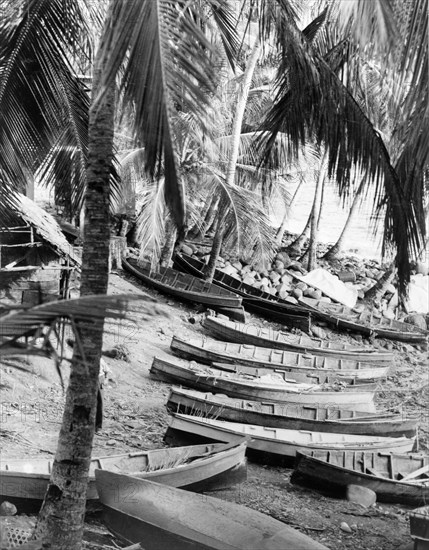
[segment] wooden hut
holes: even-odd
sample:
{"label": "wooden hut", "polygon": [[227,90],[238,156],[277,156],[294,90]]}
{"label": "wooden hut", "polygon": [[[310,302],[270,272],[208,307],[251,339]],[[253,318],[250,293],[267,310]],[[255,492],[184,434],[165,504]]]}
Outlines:
{"label": "wooden hut", "polygon": [[18,195],[17,204],[13,213],[13,226],[5,227],[0,227],[0,301],[2,305],[34,305],[63,296],[67,296],[70,277],[80,265],[78,254],[68,242],[55,219],[33,201],[24,195]]}

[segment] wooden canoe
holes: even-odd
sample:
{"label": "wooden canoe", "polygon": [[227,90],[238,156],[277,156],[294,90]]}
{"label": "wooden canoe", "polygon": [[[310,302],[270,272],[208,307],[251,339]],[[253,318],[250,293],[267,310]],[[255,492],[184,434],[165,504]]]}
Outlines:
{"label": "wooden canoe", "polygon": [[[238,279],[221,271],[216,269],[214,274],[213,283],[238,294],[242,297],[245,309],[252,312],[263,316],[269,320],[285,324],[285,325],[296,327],[308,332],[311,324],[311,315],[307,308],[287,301],[244,283]],[[203,269],[205,264],[196,258],[181,253],[175,255],[174,263],[174,267],[179,270],[186,272],[196,277],[203,277]]]}
{"label": "wooden canoe", "polygon": [[393,356],[391,352],[385,352],[377,351],[373,348],[354,346],[315,339],[305,335],[296,335],[280,331],[276,331],[269,328],[262,328],[256,325],[233,322],[217,318],[209,315],[204,321],[203,325],[212,335],[221,340],[272,348],[303,353],[310,353],[314,355],[335,357],[339,359],[350,359],[358,361],[392,364]]}
{"label": "wooden canoe", "polygon": [[[377,495],[377,501],[415,505],[422,504],[429,499],[429,479],[416,478],[411,475],[425,466],[429,466],[429,455],[413,454],[398,454],[395,450],[393,454],[382,452],[317,451],[309,453],[297,453],[295,468],[290,481],[323,491],[336,496],[345,497],[347,485],[354,484],[366,487],[374,491]],[[410,481],[406,481],[406,475],[410,476]]]}
{"label": "wooden canoe", "polygon": [[127,258],[122,261],[125,269],[134,275],[146,284],[162,292],[183,300],[195,303],[199,303],[213,307],[238,308],[241,306],[242,299],[237,295],[218,286],[201,280],[170,268],[161,268],[158,273],[152,272],[149,263],[141,263],[136,260],[131,258]]}
{"label": "wooden canoe", "polygon": [[304,297],[299,300],[299,303],[313,313],[315,318],[322,320],[340,329],[349,330],[372,336],[397,340],[413,343],[422,343],[426,342],[429,335],[429,331],[421,329],[414,325],[400,321],[388,319],[380,315],[380,317],[374,316],[372,312],[368,310],[360,312],[340,304],[328,303]]}
{"label": "wooden canoe", "polygon": [[400,415],[385,413],[367,413],[345,409],[333,408],[318,408],[314,406],[250,401],[235,399],[219,394],[205,393],[178,387],[173,387],[168,398],[167,407],[170,412],[197,415],[216,419],[277,428],[363,435],[395,437],[403,436],[414,437],[417,430],[418,416],[405,418]]}
{"label": "wooden canoe", "polygon": [[291,352],[246,344],[240,344],[213,340],[202,335],[184,340],[177,336],[173,336],[170,348],[175,354],[189,360],[195,360],[205,364],[224,363],[247,366],[257,368],[265,368],[280,369],[291,373],[292,378],[296,373],[305,374],[309,377],[319,378],[323,375],[344,380],[377,380],[387,377],[389,366],[361,362],[353,360],[348,360]]}
{"label": "wooden canoe", "polygon": [[316,404],[320,407],[328,407],[334,405],[352,404],[354,409],[364,411],[375,412],[374,400],[375,390],[359,389],[359,387],[338,387],[338,391],[334,390],[332,385],[327,385],[327,389],[322,385],[317,385],[285,382],[280,375],[274,375],[263,377],[246,376],[227,372],[207,367],[191,362],[187,365],[175,363],[155,356],[149,373],[156,378],[168,383],[184,385],[202,391],[212,391],[225,394],[231,397],[260,401],[266,400],[284,403]]}
{"label": "wooden canoe", "polygon": [[397,452],[404,453],[409,452],[413,449],[415,438],[398,437],[394,438],[332,433],[315,432],[304,430],[295,430],[275,428],[232,422],[174,413],[171,418],[165,437],[166,442],[177,441],[222,441],[231,443],[244,436],[250,437],[247,447],[248,456],[262,462],[277,463],[288,465],[294,460],[297,451],[304,452],[319,450],[339,450],[385,452]]}
{"label": "wooden canoe", "polygon": [[[210,490],[223,488],[242,481],[246,478],[246,469],[245,454],[246,442],[244,438],[236,445],[198,445],[183,447],[167,448],[95,458],[91,461],[87,498],[90,504],[97,500],[94,473],[95,468],[125,473],[129,473],[169,485],[194,490]],[[26,510],[38,510],[44,497],[52,469],[53,460],[38,458],[2,460],[0,466],[0,498],[16,503],[20,512]]]}
{"label": "wooden canoe", "polygon": [[429,505],[427,505],[416,509],[410,512],[410,533],[411,537],[414,541],[414,550],[427,550],[429,547]]}
{"label": "wooden canoe", "polygon": [[103,515],[105,523],[112,532],[127,544],[138,543],[146,550],[316,550],[327,550],[327,548],[283,523],[269,516],[242,506],[205,495],[200,495],[130,476],[96,469],[95,473],[97,488],[104,510]]}

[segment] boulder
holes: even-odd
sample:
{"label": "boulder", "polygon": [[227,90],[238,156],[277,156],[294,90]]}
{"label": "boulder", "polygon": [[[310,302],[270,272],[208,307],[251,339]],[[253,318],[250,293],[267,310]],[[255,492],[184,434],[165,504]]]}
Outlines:
{"label": "boulder", "polygon": [[383,316],[388,319],[392,320],[395,319],[395,312],[391,309],[385,309],[383,312]]}
{"label": "boulder", "polygon": [[353,484],[347,485],[346,497],[348,501],[355,503],[367,508],[371,506],[376,503],[376,493],[369,488]]}
{"label": "boulder", "polygon": [[181,252],[182,252],[187,255],[193,255],[194,251],[192,247],[188,245],[183,243],[181,246]]}
{"label": "boulder", "polygon": [[263,277],[261,280],[261,284],[263,285],[270,286],[271,284],[270,279],[266,277]]}
{"label": "boulder", "polygon": [[289,267],[292,271],[293,270],[300,272],[301,274],[305,274],[307,273],[306,269],[302,266],[301,262],[297,261],[295,261],[291,263]]}
{"label": "boulder", "polygon": [[292,262],[289,256],[286,252],[279,252],[275,257],[275,261],[279,261],[283,263],[285,268],[289,267]]}
{"label": "boulder", "polygon": [[286,273],[281,276],[281,281],[282,283],[291,284],[293,281],[293,277],[287,273]]}
{"label": "boulder", "polygon": [[274,262],[274,268],[273,268],[277,273],[282,274],[285,268],[284,263],[281,261],[278,260]]}
{"label": "boulder", "polygon": [[298,300],[292,296],[287,296],[285,299],[286,302],[296,305],[298,304]]}
{"label": "boulder", "polygon": [[341,522],[340,527],[341,530],[347,533],[351,533],[353,532],[350,526],[345,522]]}
{"label": "boulder", "polygon": [[296,298],[298,301],[301,297],[302,299],[303,294],[302,290],[298,288],[295,288],[292,292],[292,296]]}
{"label": "boulder", "polygon": [[17,510],[16,506],[8,501],[3,501],[0,506],[0,516],[13,516],[17,514]]}
{"label": "boulder", "polygon": [[233,266],[238,272],[242,270],[243,268],[243,266],[241,262],[237,261],[232,264]]}
{"label": "boulder", "polygon": [[241,270],[241,274],[244,275],[250,273],[252,271],[252,267],[248,264],[249,265],[245,265]]}
{"label": "boulder", "polygon": [[280,279],[281,275],[275,271],[271,271],[269,275],[270,280],[274,283],[277,283]]}
{"label": "boulder", "polygon": [[252,285],[254,288],[259,289],[261,288],[263,284],[261,280],[257,281],[255,281]]}
{"label": "boulder", "polygon": [[320,299],[320,301],[326,303],[330,303],[332,302],[331,298],[330,298],[326,296],[322,296]]}
{"label": "boulder", "polygon": [[420,314],[411,314],[404,318],[405,323],[406,322],[412,324],[424,330],[428,329],[427,328],[426,320],[424,315]]}
{"label": "boulder", "polygon": [[266,284],[262,284],[260,288],[261,291],[268,293],[270,293],[271,289],[271,287],[270,286]]}
{"label": "boulder", "polygon": [[221,270],[222,272],[227,274],[229,275],[233,275],[238,276],[238,273],[236,268],[232,265],[225,265]]}
{"label": "boulder", "polygon": [[326,333],[321,327],[314,325],[312,325],[310,329],[312,334],[316,337],[321,339],[325,339],[326,337]]}
{"label": "boulder", "polygon": [[285,298],[286,298],[291,290],[290,286],[284,283],[282,284],[277,285],[276,290],[276,291],[280,298],[284,299]]}
{"label": "boulder", "polygon": [[300,289],[304,294],[304,291],[308,289],[308,285],[307,284],[303,282],[300,282],[295,285],[295,288]]}
{"label": "boulder", "polygon": [[253,277],[248,274],[246,274],[243,279],[243,283],[253,286],[253,285],[255,282],[255,281],[254,277]]}
{"label": "boulder", "polygon": [[320,300],[322,297],[322,293],[320,290],[316,289],[311,289],[310,292],[308,292],[307,296],[310,298],[317,300]]}
{"label": "boulder", "polygon": [[395,294],[396,290],[396,287],[391,283],[389,283],[386,288],[386,293]]}

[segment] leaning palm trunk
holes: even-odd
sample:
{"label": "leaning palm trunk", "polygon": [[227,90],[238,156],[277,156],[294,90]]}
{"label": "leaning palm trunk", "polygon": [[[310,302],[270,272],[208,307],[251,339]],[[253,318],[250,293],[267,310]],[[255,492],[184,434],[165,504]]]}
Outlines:
{"label": "leaning palm trunk", "polygon": [[214,196],[210,196],[207,200],[205,207],[201,216],[202,222],[199,227],[196,223],[192,228],[189,233],[189,237],[193,239],[204,238],[207,231],[211,226],[214,220],[216,215],[216,211],[219,203],[219,197]]}
{"label": "leaning palm trunk", "polygon": [[[226,185],[230,186],[234,185],[239,149],[241,132],[244,115],[253,76],[261,50],[261,45],[258,37],[255,42],[246,66],[243,76],[243,80],[237,97],[236,110],[233,122],[231,134],[231,145],[226,172]],[[221,249],[225,229],[224,224],[226,217],[225,211],[221,216],[221,219],[218,221],[210,257],[209,264],[212,268],[206,272],[205,278],[210,281],[213,279],[217,258]]]}
{"label": "leaning palm trunk", "polygon": [[360,196],[364,188],[364,184],[365,180],[363,178],[357,190],[347,219],[340,236],[337,241],[324,255],[324,259],[331,260],[337,258],[339,254],[343,248],[345,239],[348,235],[353,221],[354,221],[360,202]]}
{"label": "leaning palm trunk", "polygon": [[168,266],[172,256],[176,240],[177,228],[169,217],[166,222],[165,242],[161,252],[159,264],[163,267]]}
{"label": "leaning palm trunk", "polygon": [[318,235],[319,214],[321,209],[321,203],[322,195],[326,174],[326,164],[327,154],[325,153],[322,159],[318,176],[312,210],[310,217],[310,238],[309,245],[307,250],[300,260],[303,264],[307,263],[307,268],[309,272],[314,269],[316,264],[316,255]]}
{"label": "leaning palm trunk", "polygon": [[378,282],[365,292],[364,299],[365,302],[379,302],[385,293],[388,286],[394,278],[397,272],[395,265],[395,261],[393,261],[389,267],[385,272],[381,278],[377,281]]}
{"label": "leaning palm trunk", "polygon": [[[99,369],[104,321],[98,320],[77,333],[65,406],[56,454],[50,481],[39,517],[35,537],[40,536],[56,550],[80,550],[82,543],[87,484],[95,426]],[[113,140],[114,104],[115,99],[114,88],[106,92],[103,106],[90,110],[89,129],[89,147],[87,177],[87,190],[85,196],[85,217],[81,285],[81,295],[106,294],[108,282],[109,234],[109,180],[111,172]],[[96,65],[94,70],[93,99],[97,94],[102,67]]]}
{"label": "leaning palm trunk", "polygon": [[276,242],[279,247],[282,243],[287,224],[290,211],[294,204],[299,191],[302,185],[304,180],[301,178],[299,183],[289,204],[285,211],[281,224],[276,234]]}

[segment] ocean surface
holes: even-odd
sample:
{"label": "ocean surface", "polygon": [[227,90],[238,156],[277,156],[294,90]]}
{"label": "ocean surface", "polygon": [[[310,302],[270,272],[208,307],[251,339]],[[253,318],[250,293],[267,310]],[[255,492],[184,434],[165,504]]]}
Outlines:
{"label": "ocean surface", "polygon": [[[370,195],[364,199],[352,223],[344,244],[344,251],[350,252],[362,257],[380,259],[381,253],[383,219],[377,224],[372,223],[372,211],[374,203],[374,195]],[[324,192],[322,215],[319,227],[319,241],[325,243],[335,243],[339,237],[347,219],[350,207],[350,201],[343,206],[337,192],[332,185],[327,185]],[[315,183],[311,180],[303,184],[298,192],[296,199],[290,211],[286,230],[290,232],[300,234],[304,228],[312,207],[315,189]],[[272,210],[271,219],[276,228],[280,225],[284,212],[284,206],[280,199],[272,201]],[[374,226],[378,224],[378,231],[374,234]]]}

